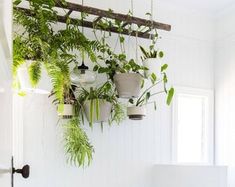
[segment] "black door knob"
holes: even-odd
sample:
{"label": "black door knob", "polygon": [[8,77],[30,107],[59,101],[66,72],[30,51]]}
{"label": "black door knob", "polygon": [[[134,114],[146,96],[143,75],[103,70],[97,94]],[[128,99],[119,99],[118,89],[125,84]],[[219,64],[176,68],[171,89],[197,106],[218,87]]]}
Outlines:
{"label": "black door knob", "polygon": [[24,165],[22,169],[17,169],[13,168],[13,174],[16,173],[17,173],[21,174],[23,178],[28,178],[30,173],[30,166],[29,165],[25,165],[25,167]]}

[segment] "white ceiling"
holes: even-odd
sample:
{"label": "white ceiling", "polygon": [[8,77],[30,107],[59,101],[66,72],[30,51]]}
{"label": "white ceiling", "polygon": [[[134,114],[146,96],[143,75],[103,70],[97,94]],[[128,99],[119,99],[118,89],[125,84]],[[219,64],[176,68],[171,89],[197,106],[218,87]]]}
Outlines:
{"label": "white ceiling", "polygon": [[215,12],[220,11],[229,7],[233,4],[235,4],[235,0],[163,0],[167,2],[179,4],[179,5],[184,6],[191,7],[192,9],[196,9],[204,11],[208,11],[208,13],[217,13]]}

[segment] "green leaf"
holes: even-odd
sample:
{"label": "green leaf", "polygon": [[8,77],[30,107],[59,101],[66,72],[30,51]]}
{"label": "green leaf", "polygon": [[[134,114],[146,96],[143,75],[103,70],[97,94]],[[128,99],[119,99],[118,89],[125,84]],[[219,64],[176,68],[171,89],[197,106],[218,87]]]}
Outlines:
{"label": "green leaf", "polygon": [[156,112],[157,109],[157,105],[155,100],[154,102],[154,109]]}
{"label": "green leaf", "polygon": [[165,63],[161,68],[161,72],[165,71],[168,67],[167,63],[166,65]]}
{"label": "green leaf", "polygon": [[159,51],[158,56],[160,57],[158,58],[163,58],[164,54],[163,51]]}
{"label": "green leaf", "polygon": [[153,73],[151,75],[151,79],[153,85],[157,80],[157,77],[155,73]]}
{"label": "green leaf", "polygon": [[131,98],[130,100],[129,98],[129,103],[134,104],[134,100]]}
{"label": "green leaf", "polygon": [[82,166],[88,165],[91,163],[93,155],[94,150],[92,145],[91,145],[87,136],[84,130],[82,128],[81,130],[80,121],[78,118],[74,118],[67,122],[68,123],[63,126],[64,128],[64,147],[67,157],[68,162],[79,167]]}
{"label": "green leaf", "polygon": [[170,105],[174,95],[174,88],[171,88],[168,92],[167,101],[167,105]]}
{"label": "green leaf", "polygon": [[41,77],[41,66],[40,62],[36,61],[34,62],[32,62],[29,67],[28,70],[30,81],[31,84],[34,88],[37,85]]}
{"label": "green leaf", "polygon": [[120,43],[124,43],[125,39],[123,36],[120,36],[119,39],[120,39]]}
{"label": "green leaf", "polygon": [[92,98],[90,101],[90,121],[89,122],[91,128],[93,125],[93,120],[94,106],[94,101]]}
{"label": "green leaf", "polygon": [[95,65],[93,69],[93,71],[97,71],[99,67],[98,65]]}
{"label": "green leaf", "polygon": [[151,95],[150,91],[149,93],[148,91],[146,94],[146,102],[150,99]]}
{"label": "green leaf", "polygon": [[97,99],[95,100],[96,108],[96,119],[99,120],[100,112],[100,106],[99,99]]}

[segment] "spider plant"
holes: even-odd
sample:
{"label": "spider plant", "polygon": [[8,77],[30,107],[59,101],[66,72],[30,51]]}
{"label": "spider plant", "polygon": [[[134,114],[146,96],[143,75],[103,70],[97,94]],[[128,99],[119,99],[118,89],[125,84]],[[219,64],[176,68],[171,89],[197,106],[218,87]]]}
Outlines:
{"label": "spider plant", "polygon": [[140,46],[140,49],[143,55],[144,56],[141,56],[142,61],[147,60],[145,59],[156,58],[163,58],[164,54],[163,51],[158,50],[154,49],[154,45],[150,45],[148,50],[147,51],[144,47]]}
{"label": "spider plant", "polygon": [[[82,117],[82,119],[84,119],[84,115],[85,113],[87,117],[89,122],[90,127],[92,127],[94,122],[101,122],[101,126],[104,122],[108,121],[110,125],[114,122],[118,123],[118,124],[125,118],[125,114],[122,106],[119,102],[117,98],[115,93],[114,88],[111,82],[107,81],[102,86],[95,88],[92,87],[88,90],[84,88],[80,88],[78,91],[78,98],[77,96],[78,107]],[[105,109],[104,105],[108,106]],[[86,109],[89,108],[89,110]],[[107,111],[102,111],[105,110]]]}

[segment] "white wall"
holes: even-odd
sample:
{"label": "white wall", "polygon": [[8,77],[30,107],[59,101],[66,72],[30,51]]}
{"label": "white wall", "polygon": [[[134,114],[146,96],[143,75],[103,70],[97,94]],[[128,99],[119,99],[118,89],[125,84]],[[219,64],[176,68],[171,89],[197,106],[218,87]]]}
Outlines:
{"label": "white wall", "polygon": [[217,157],[216,160],[217,164],[226,164],[231,167],[228,174],[229,176],[229,180],[228,185],[232,187],[235,185],[235,172],[234,168],[235,164],[235,152],[234,148],[235,142],[235,125],[234,127],[235,119],[234,113],[235,107],[235,76],[234,72],[235,68],[235,26],[233,23],[235,16],[234,9],[235,11],[235,6],[231,6],[230,8],[225,10],[219,14],[216,20],[216,29],[215,58],[215,98],[216,98],[215,102],[216,130],[216,143],[217,147],[216,152]]}
{"label": "white wall", "polygon": [[[11,27],[8,27],[11,22],[11,9],[9,8],[6,9],[7,6],[11,6],[11,2],[5,0],[0,2],[0,101],[1,105],[0,110],[0,186],[10,187],[11,182],[10,177],[10,173],[4,173],[10,169],[11,165],[12,147],[12,104],[11,83],[11,77],[10,68],[11,61],[10,50],[8,47],[8,42],[11,41]],[[8,34],[8,40],[7,40],[5,27],[7,28]],[[9,24],[6,24],[7,20]]]}
{"label": "white wall", "polygon": [[155,177],[154,178],[154,182],[155,186],[164,187],[223,187],[227,186],[227,167],[202,166],[195,166],[187,165],[183,166],[171,165],[156,165],[153,172],[154,172]]}
{"label": "white wall", "polygon": [[[89,187],[94,186],[133,187],[154,186],[153,165],[157,163],[170,163],[171,159],[171,108],[166,106],[164,101],[159,99],[157,113],[150,107],[148,115],[143,121],[135,122],[127,120],[119,126],[114,126],[110,128],[106,126],[102,134],[98,126],[91,131],[86,125],[87,132],[95,148],[94,159],[91,166],[86,169],[71,167],[66,164],[62,143],[62,122],[58,123],[55,106],[53,106],[47,96],[35,95],[29,95],[24,98],[24,139],[23,162],[31,165],[31,177],[26,181],[18,177],[16,179],[16,186],[21,187],[74,187],[78,186]],[[165,52],[166,56],[164,61],[169,64],[169,76],[170,84],[174,85],[213,89],[213,22],[209,16],[187,10],[174,4],[167,4],[162,0],[154,7],[155,13],[154,15],[157,20],[168,23],[172,25],[172,31],[168,33],[160,32],[163,38],[159,45]],[[116,0],[94,1],[90,0],[84,2],[88,5],[94,6],[105,9],[110,8],[125,13],[127,12],[129,8],[125,0]],[[135,0],[134,13],[138,16],[143,16],[150,8],[150,1]],[[138,43],[145,43],[148,41],[142,40]]]}

